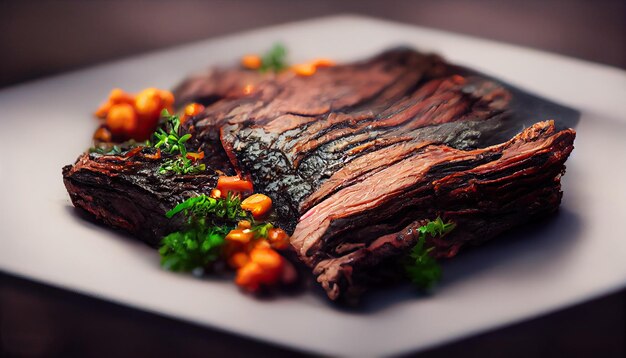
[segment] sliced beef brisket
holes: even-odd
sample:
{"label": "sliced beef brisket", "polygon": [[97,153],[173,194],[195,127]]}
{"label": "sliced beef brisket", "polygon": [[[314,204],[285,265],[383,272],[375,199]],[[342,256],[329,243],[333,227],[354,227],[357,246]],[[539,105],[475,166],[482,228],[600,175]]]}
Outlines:
{"label": "sliced beef brisket", "polygon": [[[191,101],[207,104],[205,111],[184,123],[194,136],[192,145],[205,151],[210,167],[227,172],[234,171],[253,180],[256,191],[271,196],[278,214],[278,224],[292,234],[291,242],[301,261],[310,267],[331,300],[354,297],[383,277],[381,267],[393,266],[416,242],[415,229],[438,216],[457,223],[457,229],[444,239],[428,241],[436,257],[452,257],[463,247],[486,241],[513,227],[556,210],[561,200],[560,181],[566,159],[573,148],[575,133],[561,117],[574,118],[573,112],[471,71],[448,64],[436,56],[398,48],[365,61],[320,69],[312,76],[306,77],[287,72],[276,75],[243,70],[212,70],[184,81],[175,91],[179,107]],[[74,165],[63,168],[64,180],[74,204],[89,211],[106,224],[126,230],[153,244],[176,223],[166,222],[162,213],[184,198],[209,191],[214,186],[217,173],[210,170],[204,175],[158,176],[158,160],[147,160],[143,154],[127,159],[85,154]]]}
{"label": "sliced beef brisket", "polygon": [[184,199],[201,194],[209,194],[216,184],[218,176],[216,172],[210,169],[201,174],[183,175],[158,175],[160,167],[167,158],[152,159],[153,153],[138,152],[131,156],[109,155],[86,153],[80,156],[74,164],[63,167],[64,182],[74,206],[85,210],[97,220],[107,225],[127,232],[141,239],[152,246],[157,246],[163,236],[179,229],[182,224],[177,218],[167,219],[164,214]]}
{"label": "sliced beef brisket", "polygon": [[373,280],[382,262],[392,261],[405,254],[415,241],[410,232],[423,221],[440,216],[458,223],[456,233],[444,242],[433,243],[437,257],[451,257],[464,245],[489,239],[536,216],[557,210],[561,197],[559,179],[564,169],[563,163],[572,149],[574,131],[557,130],[553,122],[538,123],[512,139],[510,134],[503,142],[501,133],[516,133],[520,121],[536,123],[513,109],[513,91],[491,80],[445,64],[440,58],[398,48],[361,63],[322,69],[311,78],[288,75],[274,77],[255,84],[255,93],[239,99],[218,101],[194,121],[200,141],[213,141],[218,131],[221,142],[237,171],[252,178],[256,189],[273,197],[283,226],[293,233],[292,242],[302,261],[311,267],[331,299],[357,294]]}

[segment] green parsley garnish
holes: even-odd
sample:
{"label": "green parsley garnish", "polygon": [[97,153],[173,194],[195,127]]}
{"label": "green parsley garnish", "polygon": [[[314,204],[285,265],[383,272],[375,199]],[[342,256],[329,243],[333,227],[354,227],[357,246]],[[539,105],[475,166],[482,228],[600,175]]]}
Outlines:
{"label": "green parsley garnish", "polygon": [[429,221],[424,225],[418,228],[419,236],[416,244],[411,251],[408,257],[408,261],[405,265],[405,270],[413,284],[422,289],[428,290],[433,288],[436,283],[440,280],[441,274],[441,268],[435,259],[430,256],[430,252],[434,249],[425,247],[426,239],[428,236],[433,237],[442,237],[446,235],[454,229],[456,225],[452,222],[444,223],[440,217],[433,221]]}
{"label": "green parsley garnish", "polygon": [[185,230],[171,233],[163,238],[159,252],[161,256],[161,266],[167,270],[187,272],[197,270],[203,270],[220,257],[222,247],[225,241],[225,237],[233,227],[225,225],[218,226],[205,224],[204,219],[199,219]]}
{"label": "green parsley garnish", "polygon": [[221,219],[226,219],[234,222],[239,220],[250,219],[250,214],[241,208],[241,199],[237,196],[232,196],[229,194],[227,198],[221,199],[216,199],[203,194],[195,197],[190,198],[178,204],[171,210],[166,213],[166,218],[171,218],[181,212],[190,219],[197,218],[205,218],[209,216],[214,216]]}
{"label": "green parsley garnish", "polygon": [[205,164],[199,164],[186,157],[187,153],[186,142],[193,136],[188,133],[181,136],[180,131],[181,123],[179,117],[175,115],[171,115],[165,108],[161,113],[161,117],[165,118],[165,129],[159,128],[153,135],[154,148],[162,148],[162,150],[170,154],[180,154],[174,159],[167,159],[159,169],[159,174],[175,173],[176,174],[193,174],[203,172],[206,168]]}
{"label": "green parsley garnish", "polygon": [[[176,271],[186,271],[203,270],[220,258],[221,248],[225,242],[225,237],[236,225],[237,221],[251,218],[250,214],[241,208],[241,201],[238,196],[229,196],[223,199],[215,199],[202,194],[185,200],[177,205],[165,214],[168,219],[178,215],[185,215],[185,226],[181,231],[173,232],[163,238],[159,252],[161,256],[161,266],[167,270]],[[271,224],[262,224],[251,228],[258,231],[266,236]],[[216,224],[213,219],[221,219],[221,224]]]}
{"label": "green parsley garnish", "polygon": [[[159,252],[161,256],[161,266],[167,270],[176,271],[188,271],[203,270],[220,258],[221,249],[225,242],[226,235],[236,227],[238,220],[248,220],[253,223],[251,229],[256,239],[267,238],[270,229],[274,227],[271,223],[255,223],[250,213],[241,208],[241,199],[237,196],[230,195],[226,198],[215,199],[205,195],[199,195],[183,201],[167,212],[165,216],[170,219],[177,215],[184,215],[186,224],[182,230],[171,233],[163,238]],[[214,221],[219,220],[219,224]]]}
{"label": "green parsley garnish", "polygon": [[185,144],[192,136],[188,133],[181,136],[179,133],[181,123],[179,117],[175,115],[170,115],[168,111],[165,108],[161,113],[161,117],[165,118],[165,126],[167,130],[160,128],[154,133],[154,148],[162,148],[166,153],[173,154],[179,153],[183,158],[187,154],[187,150]]}
{"label": "green parsley garnish", "polygon": [[259,224],[253,224],[251,230],[253,231],[256,238],[267,238],[269,233],[270,229],[274,228],[274,225],[270,223],[261,223]]}
{"label": "green parsley garnish", "polygon": [[275,72],[279,72],[284,70],[288,67],[287,58],[287,51],[285,47],[280,43],[276,43],[269,51],[262,56],[261,66],[258,70],[262,73],[270,71]]}
{"label": "green parsley garnish", "polygon": [[167,160],[163,163],[159,169],[159,174],[167,174],[168,172],[172,172],[178,174],[193,174],[202,172],[206,170],[206,164],[198,164],[194,163],[189,159],[185,157],[179,156],[175,159],[171,159]]}

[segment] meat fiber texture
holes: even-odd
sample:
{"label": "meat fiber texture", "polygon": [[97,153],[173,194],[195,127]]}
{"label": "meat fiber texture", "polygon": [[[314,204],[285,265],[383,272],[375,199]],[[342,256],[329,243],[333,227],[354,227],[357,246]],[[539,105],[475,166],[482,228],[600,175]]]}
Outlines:
{"label": "meat fiber texture", "polygon": [[[300,260],[310,268],[331,300],[353,299],[372,285],[388,279],[387,275],[416,242],[415,229],[438,216],[457,223],[457,228],[444,239],[428,240],[436,258],[452,257],[463,247],[480,243],[533,219],[557,211],[561,199],[560,178],[564,171],[564,163],[573,147],[578,112],[536,97],[477,72],[448,64],[436,55],[427,55],[408,49],[394,49],[364,61],[320,69],[313,76],[305,77],[290,72],[262,74],[238,69],[213,69],[185,80],[175,91],[179,106],[192,101],[207,105],[205,111],[186,122],[186,128],[194,135],[193,144],[205,151],[213,166],[225,171],[232,170],[253,180],[255,189],[272,197],[280,225],[292,234],[291,242]],[[101,186],[76,179],[82,167],[91,177],[91,158],[83,159],[63,170],[66,184],[75,204],[96,213],[108,205],[100,199],[109,191],[93,188]],[[127,197],[150,191],[154,181],[177,180],[174,199],[156,195],[147,195],[141,207],[164,209],[190,194],[197,182],[194,177],[157,179],[153,169],[142,169],[151,178],[146,186],[124,184]],[[145,237],[160,234],[150,225],[163,224],[149,221],[127,231],[147,233]],[[107,224],[120,227],[120,220],[109,209],[96,216]],[[105,184],[119,169],[112,169],[99,177]],[[210,190],[206,185],[194,191],[199,192]]]}
{"label": "meat fiber texture", "polygon": [[217,183],[217,172],[210,170],[203,174],[183,175],[158,175],[159,168],[168,157],[153,159],[142,151],[131,156],[105,155],[90,153],[82,154],[73,165],[63,167],[64,182],[74,206],[87,212],[97,221],[114,228],[127,232],[154,247],[158,245],[163,236],[182,228],[183,222],[178,218],[167,219],[165,213],[178,203],[190,197],[210,193]]}

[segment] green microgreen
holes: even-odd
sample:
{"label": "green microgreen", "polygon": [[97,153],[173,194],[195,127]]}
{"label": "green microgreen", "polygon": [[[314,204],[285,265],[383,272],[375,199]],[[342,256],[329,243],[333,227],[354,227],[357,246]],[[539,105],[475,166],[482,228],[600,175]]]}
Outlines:
{"label": "green microgreen", "polygon": [[436,283],[441,279],[441,269],[438,263],[430,254],[433,248],[426,248],[426,239],[429,237],[433,238],[438,237],[443,237],[452,231],[456,225],[451,222],[445,223],[440,217],[433,221],[429,221],[424,225],[417,229],[419,236],[416,244],[412,249],[405,265],[405,270],[410,280],[418,287],[425,290],[432,289]]}
{"label": "green microgreen", "polygon": [[261,67],[259,69],[260,72],[279,72],[284,70],[288,68],[287,57],[287,51],[284,45],[277,43],[268,51],[262,57]]}
{"label": "green microgreen", "polygon": [[175,159],[169,159],[164,162],[159,169],[159,174],[175,173],[176,174],[194,174],[202,172],[206,170],[206,165],[202,163],[196,163],[189,159],[178,155]]}
{"label": "green microgreen", "polygon": [[154,148],[162,148],[162,150],[170,154],[175,154],[179,153],[183,158],[187,154],[187,150],[185,144],[192,136],[192,135],[188,133],[183,135],[180,134],[180,129],[181,123],[179,117],[175,115],[171,115],[165,108],[161,113],[161,117],[165,119],[165,128],[159,128],[153,135]]}

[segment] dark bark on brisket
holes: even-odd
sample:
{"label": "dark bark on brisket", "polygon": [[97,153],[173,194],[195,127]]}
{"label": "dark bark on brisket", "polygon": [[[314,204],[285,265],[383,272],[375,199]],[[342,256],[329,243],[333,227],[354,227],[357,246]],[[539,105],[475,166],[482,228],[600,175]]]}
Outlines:
{"label": "dark bark on brisket", "polygon": [[206,174],[180,175],[161,175],[157,172],[165,159],[147,159],[143,153],[139,153],[129,158],[123,156],[91,154],[85,153],[79,157],[75,164],[63,168],[64,182],[74,206],[85,210],[97,220],[109,226],[126,231],[153,246],[157,246],[163,236],[180,228],[182,224],[176,218],[166,219],[165,213],[186,198],[201,194],[209,194],[216,184],[217,174],[211,170],[207,170]]}

